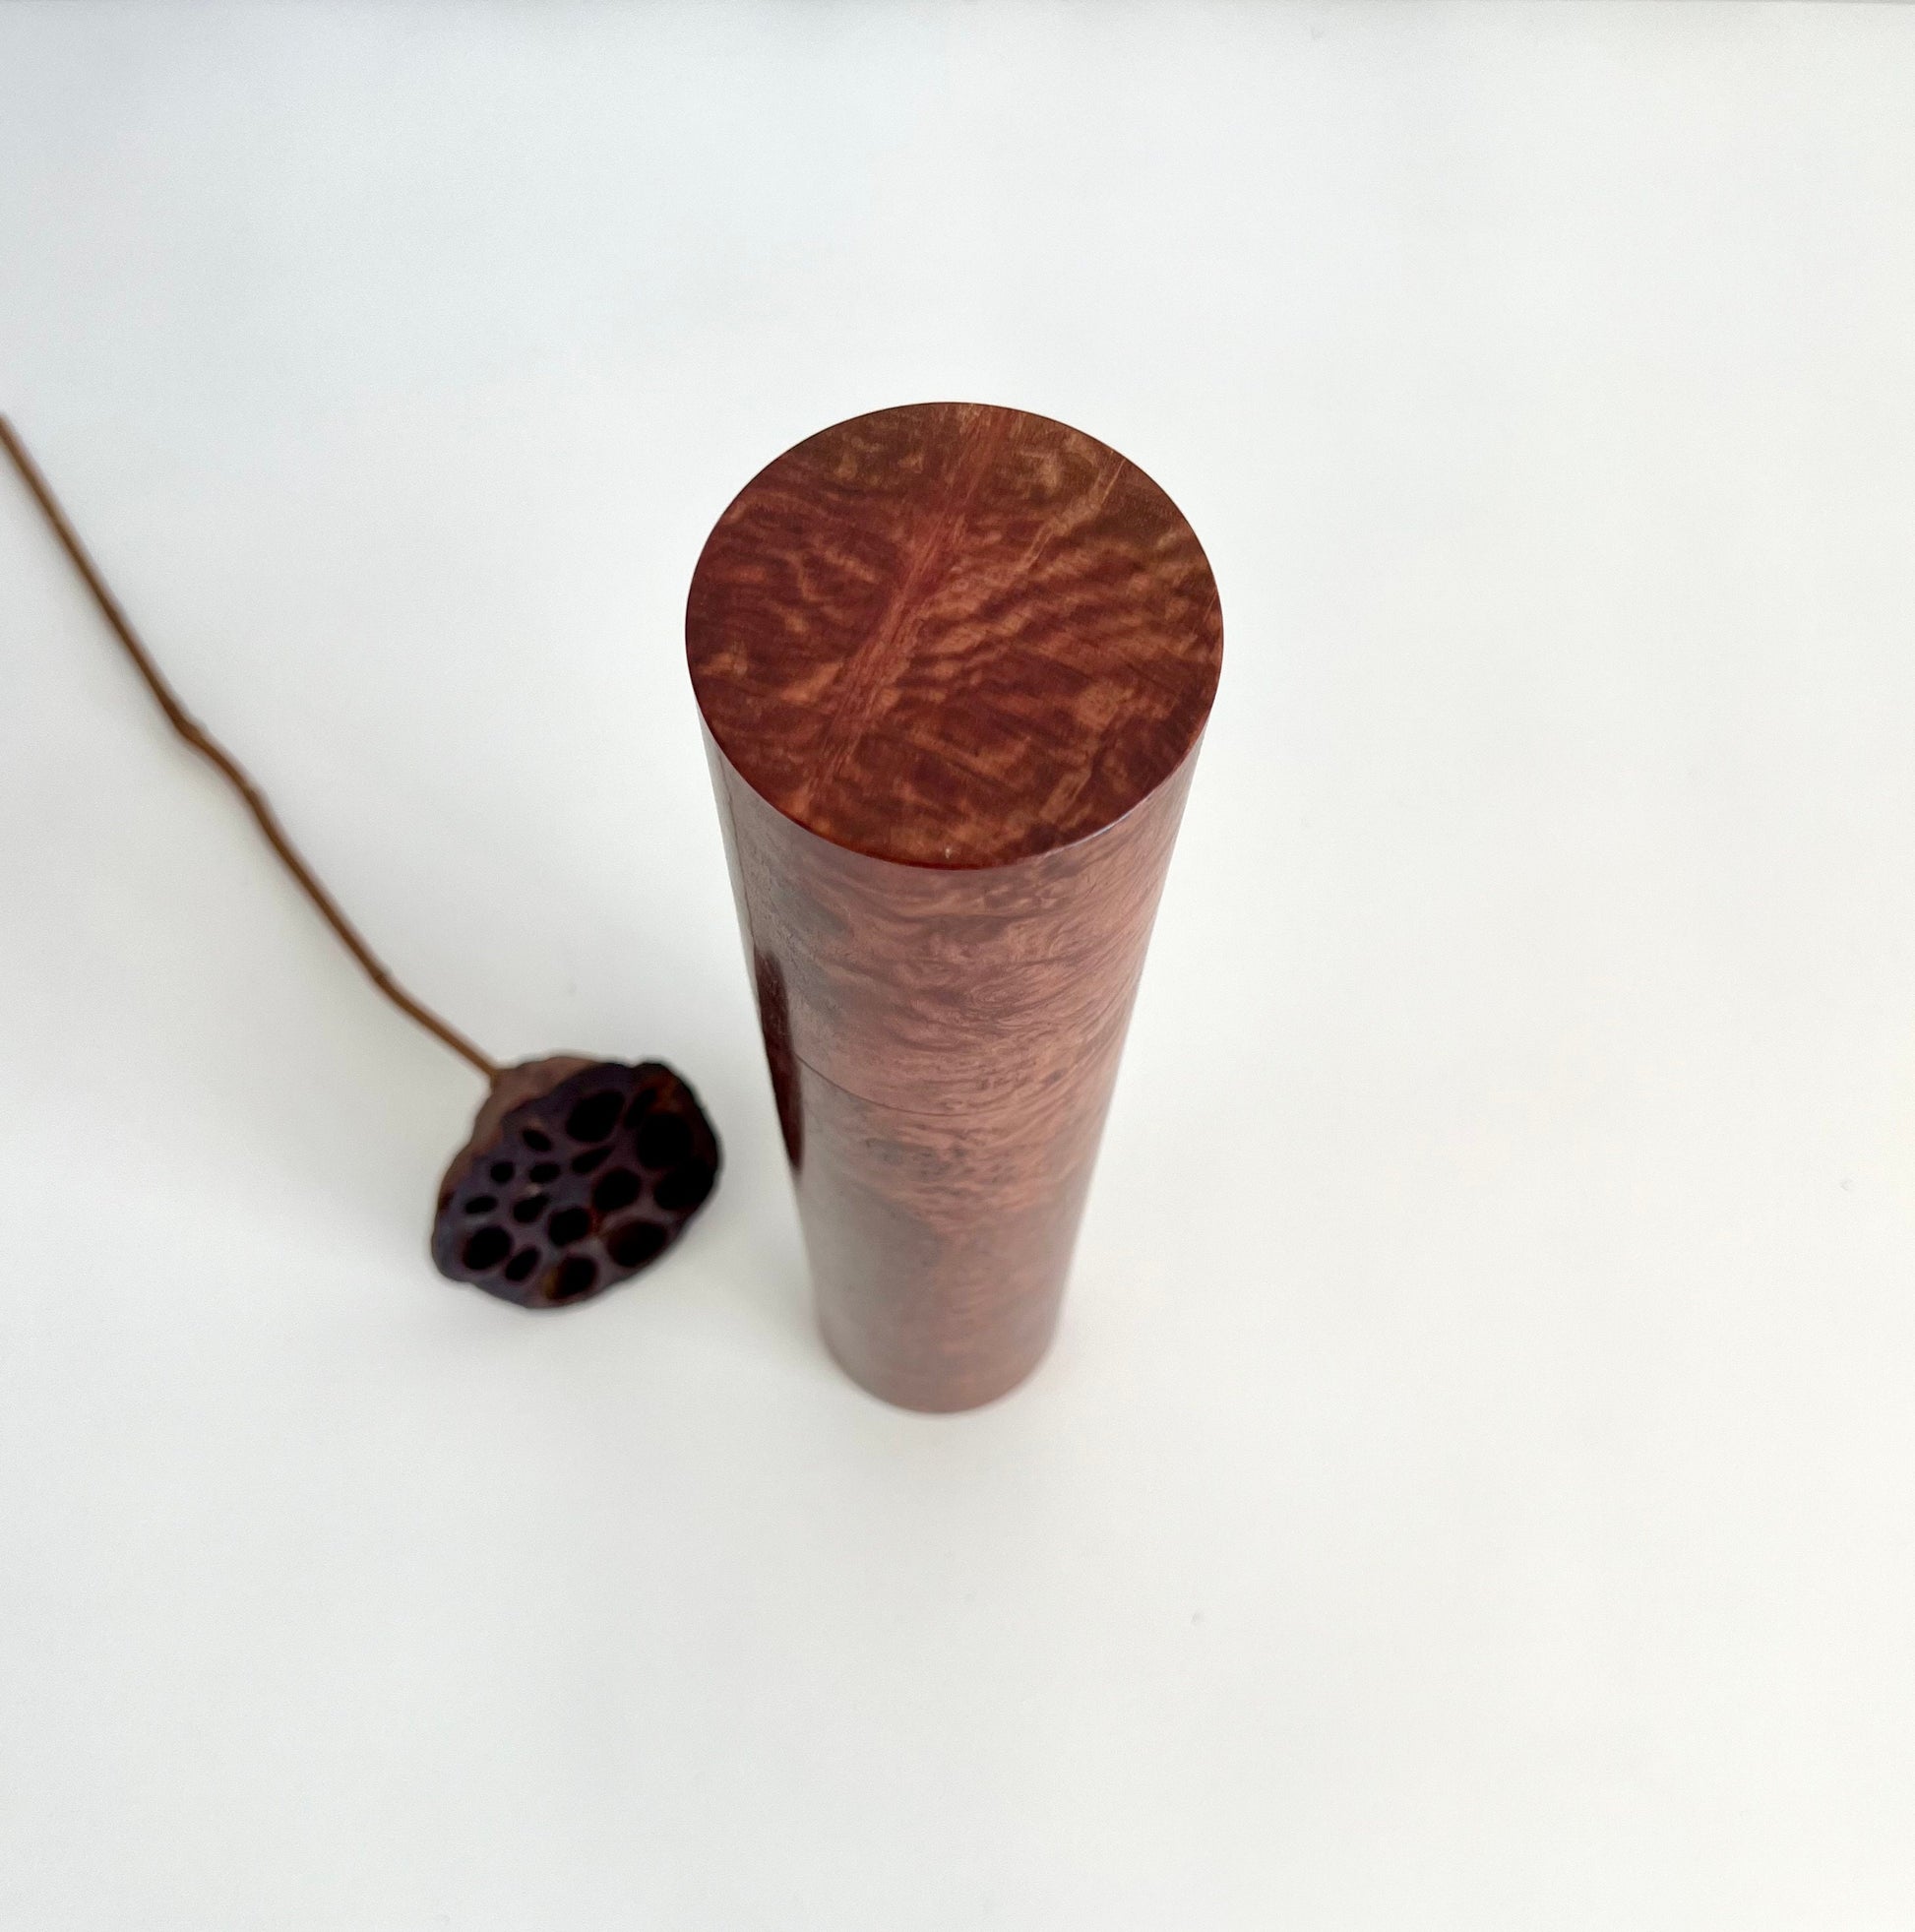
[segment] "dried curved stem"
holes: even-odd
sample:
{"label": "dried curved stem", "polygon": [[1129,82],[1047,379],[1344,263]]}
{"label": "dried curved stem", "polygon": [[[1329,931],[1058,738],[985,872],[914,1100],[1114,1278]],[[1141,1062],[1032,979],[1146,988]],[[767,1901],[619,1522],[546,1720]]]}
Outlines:
{"label": "dried curved stem", "polygon": [[233,758],[188,713],[156,665],[102,578],[45,479],[5,415],[0,415],[0,439],[106,619],[176,733],[195,751],[208,760],[237,791],[280,862],[379,990],[399,1009],[492,1081],[500,1074],[500,1064],[402,988],[357,931],[285,834],[265,795]]}

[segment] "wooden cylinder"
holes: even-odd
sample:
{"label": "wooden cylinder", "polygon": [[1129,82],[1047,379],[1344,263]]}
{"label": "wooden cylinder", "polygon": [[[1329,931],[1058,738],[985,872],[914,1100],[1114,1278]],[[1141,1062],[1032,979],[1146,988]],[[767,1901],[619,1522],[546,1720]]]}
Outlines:
{"label": "wooden cylinder", "polygon": [[1135,466],[1087,436],[1044,417],[974,405],[928,404],[863,415],[806,440],[765,468],[728,507],[704,548],[689,594],[688,651],[825,1340],[844,1368],[872,1393],[909,1408],[952,1411],[988,1402],[1023,1380],[1049,1344],[1152,918],[1222,657],[1219,601],[1203,548],[1169,498]]}

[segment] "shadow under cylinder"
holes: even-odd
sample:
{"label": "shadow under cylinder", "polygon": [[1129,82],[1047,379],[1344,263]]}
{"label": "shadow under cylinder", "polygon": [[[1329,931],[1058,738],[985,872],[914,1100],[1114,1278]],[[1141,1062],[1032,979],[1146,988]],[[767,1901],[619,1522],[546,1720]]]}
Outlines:
{"label": "shadow under cylinder", "polygon": [[1169,498],[1134,465],[1084,434],[1043,417],[972,404],[928,404],[880,411],[824,430],[769,465],[726,509],[703,550],[689,596],[688,652],[826,1344],[858,1384],[902,1407],[954,1411],[991,1402],[1029,1375],[1050,1342],[1154,912],[1221,662],[1221,612],[1203,548]]}

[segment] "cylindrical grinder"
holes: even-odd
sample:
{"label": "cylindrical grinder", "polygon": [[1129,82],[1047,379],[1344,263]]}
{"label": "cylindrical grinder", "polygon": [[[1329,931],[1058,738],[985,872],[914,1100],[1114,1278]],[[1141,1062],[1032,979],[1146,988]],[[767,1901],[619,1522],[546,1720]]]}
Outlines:
{"label": "cylindrical grinder", "polygon": [[688,649],[825,1340],[860,1385],[904,1407],[952,1411],[991,1401],[1027,1376],[1049,1344],[1158,897],[1221,661],[1221,610],[1206,557],[1176,506],[1144,472],[1096,440],[1044,416],[962,403],[879,410],[820,432],[773,461],[731,502],[704,547],[689,595]]}

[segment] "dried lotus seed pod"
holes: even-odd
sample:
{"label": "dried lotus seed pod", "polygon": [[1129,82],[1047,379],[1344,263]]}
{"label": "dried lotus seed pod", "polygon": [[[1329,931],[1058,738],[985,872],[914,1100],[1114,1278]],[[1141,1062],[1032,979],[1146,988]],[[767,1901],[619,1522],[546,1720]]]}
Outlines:
{"label": "dried lotus seed pod", "polygon": [[628,1065],[564,1054],[506,1068],[398,983],[298,852],[261,790],[225,749],[187,711],[115,599],[45,479],[5,416],[0,414],[0,442],[173,730],[234,788],[279,861],[381,994],[491,1082],[491,1092],[442,1185],[431,1247],[441,1273],[530,1308],[556,1307],[584,1300],[650,1264],[671,1244],[710,1194],[720,1164],[717,1140],[691,1088],[658,1062]]}
{"label": "dried lotus seed pod", "polygon": [[503,1069],[475,1122],[472,1138],[453,1160],[442,1183],[432,1241],[432,1257],[442,1275],[529,1308],[569,1307],[646,1269],[669,1247],[710,1195],[721,1163],[717,1139],[692,1089],[659,1062],[631,1065],[563,1054]]}

